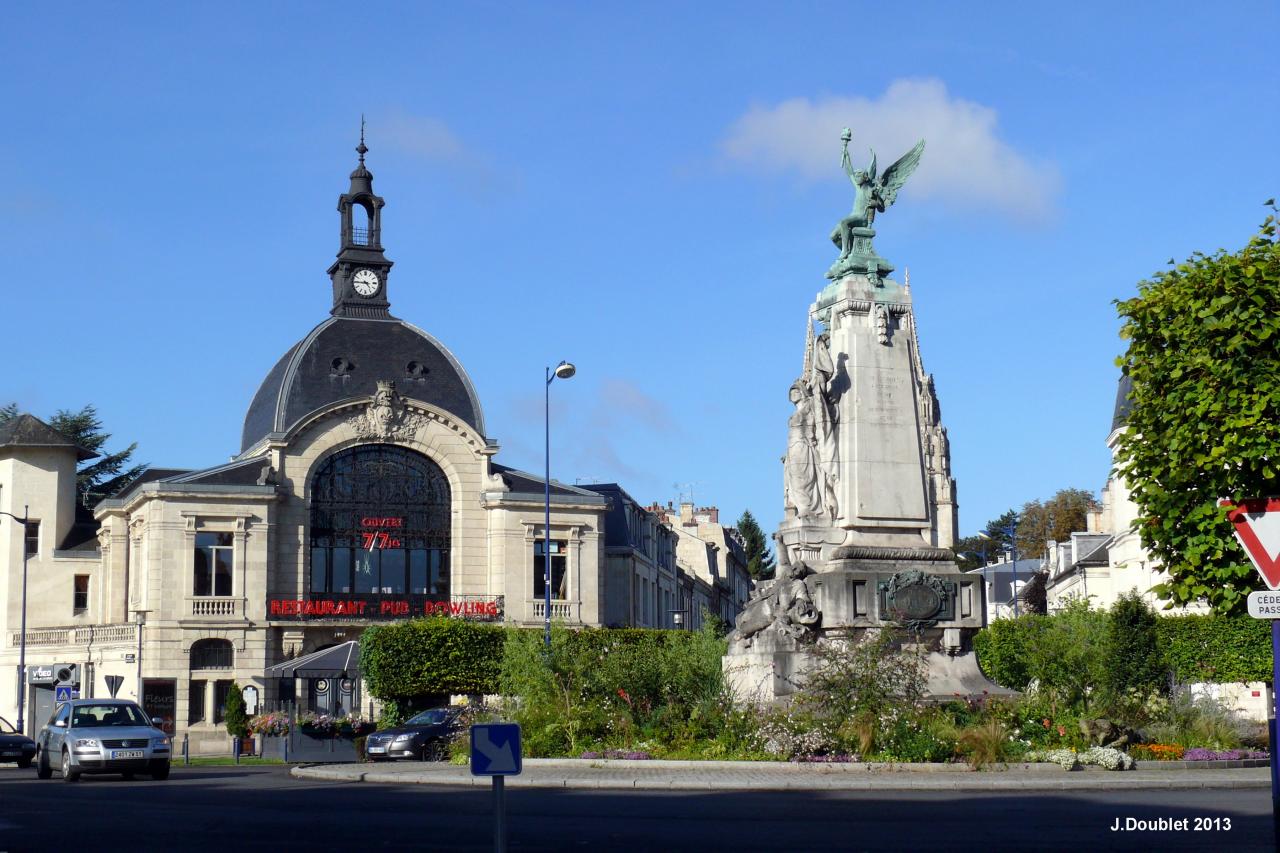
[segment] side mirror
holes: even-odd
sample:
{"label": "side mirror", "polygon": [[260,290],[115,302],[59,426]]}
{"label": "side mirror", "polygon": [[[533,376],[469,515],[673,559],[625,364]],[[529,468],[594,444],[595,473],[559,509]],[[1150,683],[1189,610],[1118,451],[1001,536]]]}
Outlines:
{"label": "side mirror", "polygon": [[54,721],[53,726],[61,728],[65,728],[67,725],[66,721],[61,719]]}
{"label": "side mirror", "polygon": [[163,728],[164,720],[160,717],[152,717],[151,720],[152,725],[158,728]]}

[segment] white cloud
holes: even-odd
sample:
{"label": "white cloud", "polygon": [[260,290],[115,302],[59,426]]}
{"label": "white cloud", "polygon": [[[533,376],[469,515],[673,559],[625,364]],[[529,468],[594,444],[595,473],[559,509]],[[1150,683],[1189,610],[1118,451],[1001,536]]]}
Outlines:
{"label": "white cloud", "polygon": [[469,156],[459,137],[441,120],[429,117],[401,114],[391,116],[377,131],[377,137],[404,152],[434,162],[455,162]]}
{"label": "white cloud", "polygon": [[1061,182],[1056,166],[1028,158],[998,137],[996,110],[949,94],[944,83],[935,79],[895,80],[878,99],[855,96],[816,99],[796,98],[771,106],[754,106],[734,123],[722,145],[726,155],[738,164],[794,172],[809,180],[843,180],[840,168],[840,131],[847,126],[854,130],[850,150],[856,166],[864,164],[869,146],[876,149],[881,170],[911,148],[921,136],[927,140],[922,163],[903,193],[969,206],[977,204],[1021,217],[1044,217],[1050,213]]}

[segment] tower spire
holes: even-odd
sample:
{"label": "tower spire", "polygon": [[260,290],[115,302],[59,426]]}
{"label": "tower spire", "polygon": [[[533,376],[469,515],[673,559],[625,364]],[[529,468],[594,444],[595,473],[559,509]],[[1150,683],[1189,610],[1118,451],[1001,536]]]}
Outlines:
{"label": "tower spire", "polygon": [[364,166],[365,158],[368,149],[365,143],[365,117],[362,112],[361,119],[360,140],[356,150],[359,156],[359,162],[362,168]]}

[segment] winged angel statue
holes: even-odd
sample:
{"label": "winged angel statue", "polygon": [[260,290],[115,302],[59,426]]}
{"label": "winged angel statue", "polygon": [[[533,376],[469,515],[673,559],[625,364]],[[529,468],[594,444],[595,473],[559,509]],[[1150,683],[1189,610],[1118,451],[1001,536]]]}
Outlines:
{"label": "winged angel statue", "polygon": [[848,149],[853,133],[846,127],[842,133],[843,149],[842,165],[855,189],[855,198],[851,213],[842,219],[830,235],[832,241],[842,252],[827,274],[828,278],[837,279],[848,273],[863,273],[875,278],[892,271],[893,267],[875,253],[871,241],[875,234],[873,225],[876,213],[884,211],[896,201],[897,194],[918,166],[926,143],[922,138],[912,149],[878,175],[876,154],[872,149],[870,164],[866,169],[854,169]]}

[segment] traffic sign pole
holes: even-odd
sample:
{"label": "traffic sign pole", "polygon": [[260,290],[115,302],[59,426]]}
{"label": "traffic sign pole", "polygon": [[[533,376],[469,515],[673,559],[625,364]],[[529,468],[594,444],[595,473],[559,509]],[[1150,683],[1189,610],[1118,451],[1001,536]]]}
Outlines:
{"label": "traffic sign pole", "polygon": [[1270,764],[1272,787],[1273,821],[1274,840],[1280,848],[1280,754],[1277,750],[1280,734],[1276,731],[1280,723],[1280,688],[1280,651],[1280,620],[1272,619],[1273,673],[1273,712],[1269,727],[1271,760]]}
{"label": "traffic sign pole", "polygon": [[494,775],[492,779],[494,818],[494,847],[495,853],[506,853],[507,849],[506,824],[505,792],[504,784],[506,777],[499,775]]}
{"label": "traffic sign pole", "polygon": [[1227,518],[1233,525],[1237,539],[1271,593],[1259,591],[1250,593],[1248,601],[1249,614],[1255,618],[1271,620],[1273,664],[1273,708],[1268,727],[1272,792],[1274,842],[1280,850],[1280,603],[1275,592],[1280,591],[1280,497],[1246,499],[1241,501],[1222,500],[1219,505],[1227,511]]}

